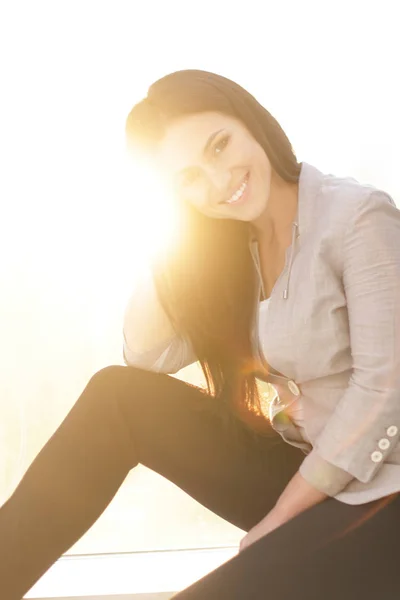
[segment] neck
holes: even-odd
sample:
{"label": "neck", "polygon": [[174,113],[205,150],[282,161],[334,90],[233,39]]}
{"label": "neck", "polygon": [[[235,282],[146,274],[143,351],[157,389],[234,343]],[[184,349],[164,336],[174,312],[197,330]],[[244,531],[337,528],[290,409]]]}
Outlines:
{"label": "neck", "polygon": [[298,203],[298,183],[289,183],[281,179],[278,175],[274,174],[271,180],[270,194],[266,208],[257,219],[251,222],[252,227],[260,244],[275,244],[285,249],[290,244],[292,224],[296,216]]}

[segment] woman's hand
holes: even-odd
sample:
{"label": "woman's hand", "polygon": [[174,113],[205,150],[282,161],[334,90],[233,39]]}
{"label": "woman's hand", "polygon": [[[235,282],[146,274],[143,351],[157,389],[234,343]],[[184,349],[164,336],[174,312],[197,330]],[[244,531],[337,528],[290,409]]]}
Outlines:
{"label": "woman's hand", "polygon": [[285,521],[282,514],[280,514],[279,510],[275,507],[256,525],[250,530],[240,542],[239,548],[239,552],[243,551],[247,547],[262,537],[263,537],[284,523]]}
{"label": "woman's hand", "polygon": [[252,528],[240,542],[239,552],[254,542],[309,508],[319,503],[330,497],[312,486],[297,472],[290,481],[278,500],[274,508],[257,525]]}

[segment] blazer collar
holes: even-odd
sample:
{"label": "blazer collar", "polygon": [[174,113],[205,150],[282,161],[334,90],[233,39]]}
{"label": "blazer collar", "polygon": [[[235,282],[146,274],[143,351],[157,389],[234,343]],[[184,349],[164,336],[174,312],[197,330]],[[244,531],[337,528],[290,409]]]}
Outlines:
{"label": "blazer collar", "polygon": [[[315,200],[321,187],[323,175],[317,168],[303,161],[301,164],[301,168],[299,178],[299,187],[297,212],[295,220],[298,226],[298,235],[305,233],[308,229],[311,222]],[[249,241],[252,242],[257,241],[253,231],[249,228]]]}
{"label": "blazer collar", "polygon": [[[299,179],[298,205],[295,219],[292,224],[292,241],[289,250],[288,268],[286,274],[286,282],[282,297],[285,301],[289,295],[289,287],[291,270],[295,252],[297,239],[300,235],[304,235],[310,227],[314,210],[315,202],[322,184],[323,174],[317,169],[306,162],[302,162]],[[262,278],[259,263],[257,238],[249,227],[249,247],[258,272],[262,286]]]}
{"label": "blazer collar", "polygon": [[323,173],[313,166],[305,162],[302,161],[299,182],[298,207],[296,221],[298,225],[298,235],[304,234],[309,228],[312,223],[312,219],[316,200],[322,185],[323,177]]}

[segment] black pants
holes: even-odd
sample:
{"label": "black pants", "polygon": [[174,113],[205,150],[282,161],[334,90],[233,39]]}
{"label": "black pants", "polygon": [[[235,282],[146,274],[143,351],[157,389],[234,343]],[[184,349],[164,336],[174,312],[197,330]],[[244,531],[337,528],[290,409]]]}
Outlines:
{"label": "black pants", "polygon": [[[107,507],[131,469],[140,463],[168,478],[209,509],[244,530],[249,530],[267,514],[303,459],[303,454],[274,436],[255,435],[235,417],[224,419],[225,405],[218,405],[201,390],[175,378],[130,367],[111,366],[95,374],[63,422],[35,459],[12,496],[0,509],[0,600],[19,600],[57,559],[87,531]],[[381,502],[352,507],[331,499],[311,509],[269,534],[177,596],[180,600],[199,599],[330,599],[345,600],[398,598],[400,594],[400,505],[396,496]]]}

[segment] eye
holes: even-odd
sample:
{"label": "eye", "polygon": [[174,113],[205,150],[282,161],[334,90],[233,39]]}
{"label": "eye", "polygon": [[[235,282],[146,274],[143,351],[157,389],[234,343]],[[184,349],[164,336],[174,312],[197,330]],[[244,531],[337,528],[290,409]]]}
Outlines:
{"label": "eye", "polygon": [[230,139],[230,136],[226,135],[218,140],[214,145],[212,151],[213,155],[216,156],[220,155],[226,147],[227,146]]}

